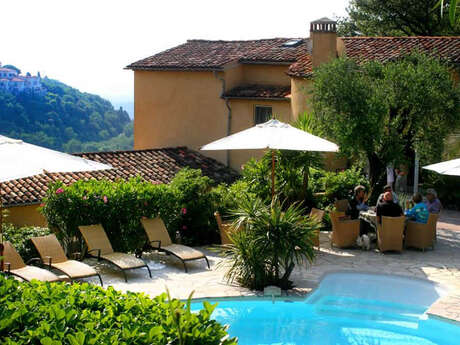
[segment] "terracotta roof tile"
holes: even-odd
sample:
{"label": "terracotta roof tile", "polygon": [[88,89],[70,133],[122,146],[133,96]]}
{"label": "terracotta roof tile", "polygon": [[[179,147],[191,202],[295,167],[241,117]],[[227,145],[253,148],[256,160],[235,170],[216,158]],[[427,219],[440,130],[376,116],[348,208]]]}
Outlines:
{"label": "terracotta roof tile", "polygon": [[189,167],[202,170],[203,174],[211,178],[218,183],[234,181],[239,175],[216,160],[204,156],[197,152],[183,147],[172,148],[150,149],[144,150],[122,151],[74,154],[88,159],[113,165],[114,169],[94,172],[64,173],[43,174],[16,180],[9,181],[1,184],[1,196],[4,206],[11,206],[38,203],[46,196],[47,187],[50,182],[61,180],[67,185],[81,179],[107,179],[112,180],[129,178],[139,176],[152,183],[169,183],[178,171],[185,167]]}
{"label": "terracotta roof tile", "polygon": [[355,59],[361,62],[372,60],[376,60],[382,62],[386,62],[404,55],[416,50],[433,55],[454,64],[460,64],[460,36],[432,37],[427,37],[413,36],[411,37],[344,37],[342,38],[347,56]]}
{"label": "terracotta roof tile", "polygon": [[[221,70],[225,64],[232,62],[251,63],[265,63],[288,64],[296,61],[298,55],[306,53],[310,48],[310,43],[309,39],[301,38],[297,39],[289,38],[275,38],[273,39],[266,39],[242,41],[220,41],[198,40],[189,40],[185,43],[128,65],[126,69],[142,70]],[[283,46],[286,42],[299,40],[298,45],[287,47]]]}
{"label": "terracotta roof tile", "polygon": [[311,76],[313,71],[312,67],[311,56],[310,54],[306,54],[298,58],[298,60],[294,63],[290,65],[287,75],[294,77],[309,77]]}
{"label": "terracotta roof tile", "polygon": [[290,93],[291,86],[278,86],[256,85],[242,85],[234,88],[226,92],[223,96],[224,98],[261,99],[288,99],[287,97]]}

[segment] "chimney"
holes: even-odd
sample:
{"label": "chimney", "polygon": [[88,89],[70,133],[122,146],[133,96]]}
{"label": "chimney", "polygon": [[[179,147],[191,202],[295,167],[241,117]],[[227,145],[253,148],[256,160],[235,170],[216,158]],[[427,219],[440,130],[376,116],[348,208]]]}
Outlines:
{"label": "chimney", "polygon": [[310,38],[312,42],[312,63],[313,67],[317,67],[321,64],[329,61],[333,58],[337,58],[337,31],[336,33],[337,22],[325,17],[318,20],[311,22],[310,27]]}

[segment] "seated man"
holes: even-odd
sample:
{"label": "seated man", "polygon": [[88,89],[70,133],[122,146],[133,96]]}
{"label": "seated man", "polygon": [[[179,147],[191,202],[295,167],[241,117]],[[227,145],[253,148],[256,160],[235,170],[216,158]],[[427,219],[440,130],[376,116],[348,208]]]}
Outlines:
{"label": "seated man", "polygon": [[426,200],[425,204],[427,208],[429,213],[436,213],[436,214],[440,213],[441,209],[442,209],[442,205],[440,201],[437,197],[437,194],[435,190],[430,188],[431,189],[427,189],[426,194]]}
{"label": "seated man", "polygon": [[382,194],[380,194],[377,200],[377,207],[380,205],[378,204],[384,201],[384,194],[387,192],[391,192],[392,196],[392,201],[396,204],[398,204],[399,201],[398,200],[397,194],[393,191],[392,192],[392,188],[391,184],[388,184],[384,186],[384,189]]}
{"label": "seated man", "polygon": [[359,217],[359,212],[362,211],[367,211],[369,207],[366,203],[367,201],[367,195],[365,192],[365,187],[361,185],[359,185],[354,188],[354,198],[349,202],[349,206],[347,210],[346,211],[346,215],[350,217],[352,219],[358,219]]}
{"label": "seated man", "polygon": [[428,220],[429,216],[429,213],[420,193],[416,193],[413,197],[412,200],[415,205],[410,209],[406,210],[405,215],[413,220],[417,222],[426,224]]}
{"label": "seated man", "polygon": [[382,216],[389,217],[398,217],[403,215],[403,212],[401,206],[393,201],[393,195],[391,191],[388,191],[384,193],[383,197],[383,201],[378,204],[376,212],[377,217],[378,221],[381,225],[381,219]]}

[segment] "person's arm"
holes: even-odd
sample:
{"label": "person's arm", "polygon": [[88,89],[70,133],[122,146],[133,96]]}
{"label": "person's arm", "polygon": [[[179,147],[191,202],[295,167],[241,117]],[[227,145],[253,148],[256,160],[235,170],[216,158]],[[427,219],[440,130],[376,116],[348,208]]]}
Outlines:
{"label": "person's arm", "polygon": [[415,217],[416,213],[415,212],[415,205],[413,208],[406,210],[405,215],[409,217]]}
{"label": "person's arm", "polygon": [[439,200],[440,199],[436,199],[436,201],[429,206],[431,206],[429,210],[430,213],[440,213],[441,209],[442,209],[442,205]]}

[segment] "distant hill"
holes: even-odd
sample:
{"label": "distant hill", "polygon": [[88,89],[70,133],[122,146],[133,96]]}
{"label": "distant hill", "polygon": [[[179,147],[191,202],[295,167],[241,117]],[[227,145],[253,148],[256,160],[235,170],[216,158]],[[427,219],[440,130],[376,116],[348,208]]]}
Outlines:
{"label": "distant hill", "polygon": [[44,77],[42,84],[46,90],[43,94],[21,93],[15,94],[0,90],[0,134],[15,138],[19,138],[31,143],[63,151],[70,152],[131,149],[133,145],[133,129],[132,122],[127,112],[120,108],[116,111],[110,102],[96,95],[81,92],[61,82]]}

